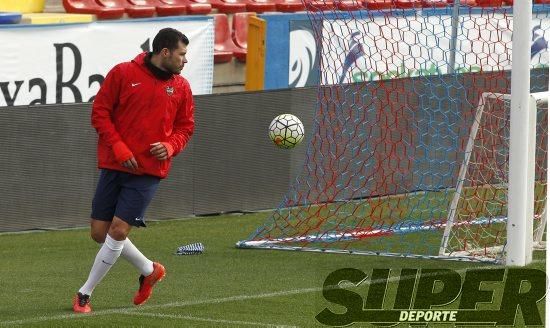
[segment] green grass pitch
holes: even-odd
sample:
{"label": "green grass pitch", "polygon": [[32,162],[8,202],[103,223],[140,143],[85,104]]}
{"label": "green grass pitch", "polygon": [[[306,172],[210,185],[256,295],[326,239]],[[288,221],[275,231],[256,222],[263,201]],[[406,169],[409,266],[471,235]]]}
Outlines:
{"label": "green grass pitch", "polygon": [[[447,268],[459,270],[463,274],[466,267],[496,267],[486,264],[449,261],[423,260],[370,256],[244,249],[235,248],[235,242],[244,239],[264,222],[269,213],[218,216],[181,220],[150,222],[147,229],[134,229],[130,235],[133,242],[149,258],[162,262],[167,267],[167,276],[155,289],[153,296],[145,305],[138,307],[132,305],[132,297],[138,286],[138,272],[121,257],[92,295],[93,315],[74,315],[71,309],[71,299],[86,278],[98,247],[89,237],[88,228],[82,229],[0,235],[0,327],[277,327],[312,327],[321,326],[314,318],[325,307],[336,307],[323,299],[321,290],[324,280],[331,271],[349,266],[367,272],[373,268]],[[191,256],[177,256],[173,254],[179,245],[202,241],[206,250],[204,254]],[[545,270],[545,252],[537,251],[534,255],[535,262],[529,267]],[[368,287],[364,286],[358,293],[366,295]],[[369,327],[369,324],[357,324],[352,327]],[[539,307],[544,312],[544,301]]]}

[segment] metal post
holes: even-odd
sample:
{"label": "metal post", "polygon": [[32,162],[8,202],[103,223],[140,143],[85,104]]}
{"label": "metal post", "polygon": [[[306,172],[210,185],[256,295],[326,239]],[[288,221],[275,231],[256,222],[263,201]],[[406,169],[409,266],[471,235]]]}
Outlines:
{"label": "metal post", "polygon": [[510,128],[509,178],[508,195],[508,212],[506,258],[506,265],[524,266],[532,261],[534,199],[534,191],[535,147],[530,142],[534,142],[536,109],[536,104],[534,98],[530,97],[530,60],[532,9],[532,0],[514,1],[513,13],[512,68],[511,101]]}

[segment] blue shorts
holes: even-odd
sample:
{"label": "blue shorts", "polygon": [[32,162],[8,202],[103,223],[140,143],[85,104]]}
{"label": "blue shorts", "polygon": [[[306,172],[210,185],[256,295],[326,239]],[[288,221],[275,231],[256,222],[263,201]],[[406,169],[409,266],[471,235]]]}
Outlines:
{"label": "blue shorts", "polygon": [[105,169],[101,169],[100,175],[92,205],[92,211],[91,218],[103,221],[112,221],[115,215],[132,226],[145,227],[145,223],[144,214],[158,187],[161,178],[148,175],[135,175],[118,171]]}

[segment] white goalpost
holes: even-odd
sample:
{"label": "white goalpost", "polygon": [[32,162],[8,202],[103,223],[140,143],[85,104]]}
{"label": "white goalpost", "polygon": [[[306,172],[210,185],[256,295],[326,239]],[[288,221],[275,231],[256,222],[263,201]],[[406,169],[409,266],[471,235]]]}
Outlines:
{"label": "white goalpost", "polygon": [[[531,255],[534,247],[544,247],[543,237],[546,224],[546,203],[541,214],[534,213],[535,167],[535,143],[537,109],[548,110],[548,92],[529,94],[528,101],[528,107],[523,111],[529,115],[528,127],[524,134],[519,133],[513,134],[512,95],[486,92],[480,97],[464,155],[464,160],[460,168],[457,186],[450,205],[439,252],[439,256],[466,257],[474,256],[482,260],[497,259],[502,262],[505,256],[507,265],[527,265],[531,260]],[[470,163],[472,155],[476,150],[480,127],[485,120],[485,116],[499,116],[492,113],[494,107],[500,106],[504,108],[504,115],[500,114],[499,120],[507,121],[509,116],[510,133],[509,140],[509,151],[507,155],[510,161],[506,162],[498,163],[496,157],[494,161],[484,163],[485,169],[489,168],[493,172],[499,169],[495,166],[502,165],[505,174],[499,176],[496,183],[491,184],[486,181],[482,181],[485,189],[492,188],[491,195],[497,195],[501,191],[503,201],[507,203],[507,215],[496,214],[486,218],[476,218],[475,224],[491,224],[507,223],[506,244],[480,247],[476,245],[469,245],[464,249],[456,250],[449,246],[449,239],[453,237],[453,230],[459,224],[474,224],[467,214],[462,215],[469,221],[459,220],[457,212],[461,201],[464,206],[476,206],[467,203],[464,184],[467,180],[467,172],[472,170]],[[528,136],[527,145],[523,150],[524,154],[513,153],[511,145],[514,137],[518,139],[518,135],[522,137]],[[520,166],[519,170],[525,170],[526,177],[512,185],[513,160],[517,162],[516,167]],[[524,256],[516,252],[511,252],[511,248],[523,250],[521,254],[530,255]],[[527,211],[525,216],[519,216],[517,211]],[[521,158],[525,153],[529,153],[528,158]],[[533,224],[534,220],[538,221],[536,229]],[[515,198],[521,200],[514,202],[509,200]],[[505,135],[500,137],[507,139]],[[476,152],[486,151],[482,149]],[[522,183],[520,187],[516,185]]]}
{"label": "white goalpost", "polygon": [[525,266],[532,261],[533,229],[534,198],[535,136],[536,107],[534,98],[530,96],[530,45],[532,14],[532,0],[514,2],[514,18],[512,48],[511,110],[510,117],[510,157],[508,199],[508,212],[509,218],[507,226],[507,235],[508,247],[505,261],[507,265]]}

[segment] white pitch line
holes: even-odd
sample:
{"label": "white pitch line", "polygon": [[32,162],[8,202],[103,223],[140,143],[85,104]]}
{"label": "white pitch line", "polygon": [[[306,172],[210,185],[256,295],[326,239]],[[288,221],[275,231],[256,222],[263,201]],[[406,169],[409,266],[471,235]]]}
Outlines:
{"label": "white pitch line", "polygon": [[122,314],[134,316],[142,316],[160,318],[178,319],[185,320],[205,322],[218,323],[224,324],[245,325],[249,325],[257,327],[283,328],[300,328],[297,326],[293,326],[278,324],[270,324],[258,322],[240,321],[207,318],[190,316],[186,315],[179,315],[161,314],[155,313],[137,312],[133,311],[131,312],[122,312]]}
{"label": "white pitch line", "polygon": [[322,288],[318,287],[310,288],[298,289],[283,291],[269,293],[265,293],[252,295],[242,295],[211,299],[204,300],[176,302],[162,304],[156,305],[151,305],[147,307],[149,309],[162,308],[181,307],[197,305],[212,304],[216,304],[235,301],[240,301],[252,299],[256,299],[276,297],[293,295],[307,293],[322,291]]}
{"label": "white pitch line", "polygon": [[73,313],[51,316],[43,316],[32,318],[9,321],[4,321],[0,322],[0,326],[17,325],[54,320],[75,319],[88,318],[86,317],[94,316],[116,314],[123,314],[134,311],[176,307],[183,307],[197,305],[212,304],[216,304],[228,302],[267,298],[300,294],[322,291],[322,288],[316,287],[318,288],[310,288],[298,289],[276,292],[251,295],[242,295],[202,300],[192,301],[175,302],[155,305],[144,305],[137,307],[127,307],[114,309],[94,311],[88,314],[79,314]]}
{"label": "white pitch line", "polygon": [[[302,294],[322,291],[324,288],[317,287],[315,288],[307,288],[250,295],[240,295],[220,298],[192,301],[184,301],[153,305],[143,305],[139,307],[128,307],[115,309],[94,311],[88,314],[77,314],[73,313],[53,316],[43,316],[32,318],[9,321],[1,321],[0,326],[15,325],[20,325],[30,323],[54,320],[75,319],[86,318],[92,316],[115,314],[124,314],[128,312],[151,309],[193,306],[193,305],[216,304],[228,302],[267,298]],[[367,280],[360,285],[368,285],[387,281],[384,279],[371,281]],[[405,277],[393,276],[386,280],[392,282],[404,278],[415,278],[416,276]],[[503,268],[503,266],[496,266],[487,266],[473,267],[477,269]],[[467,268],[454,271],[458,273],[463,273],[472,268]],[[544,262],[546,260],[533,260],[532,263]]]}

